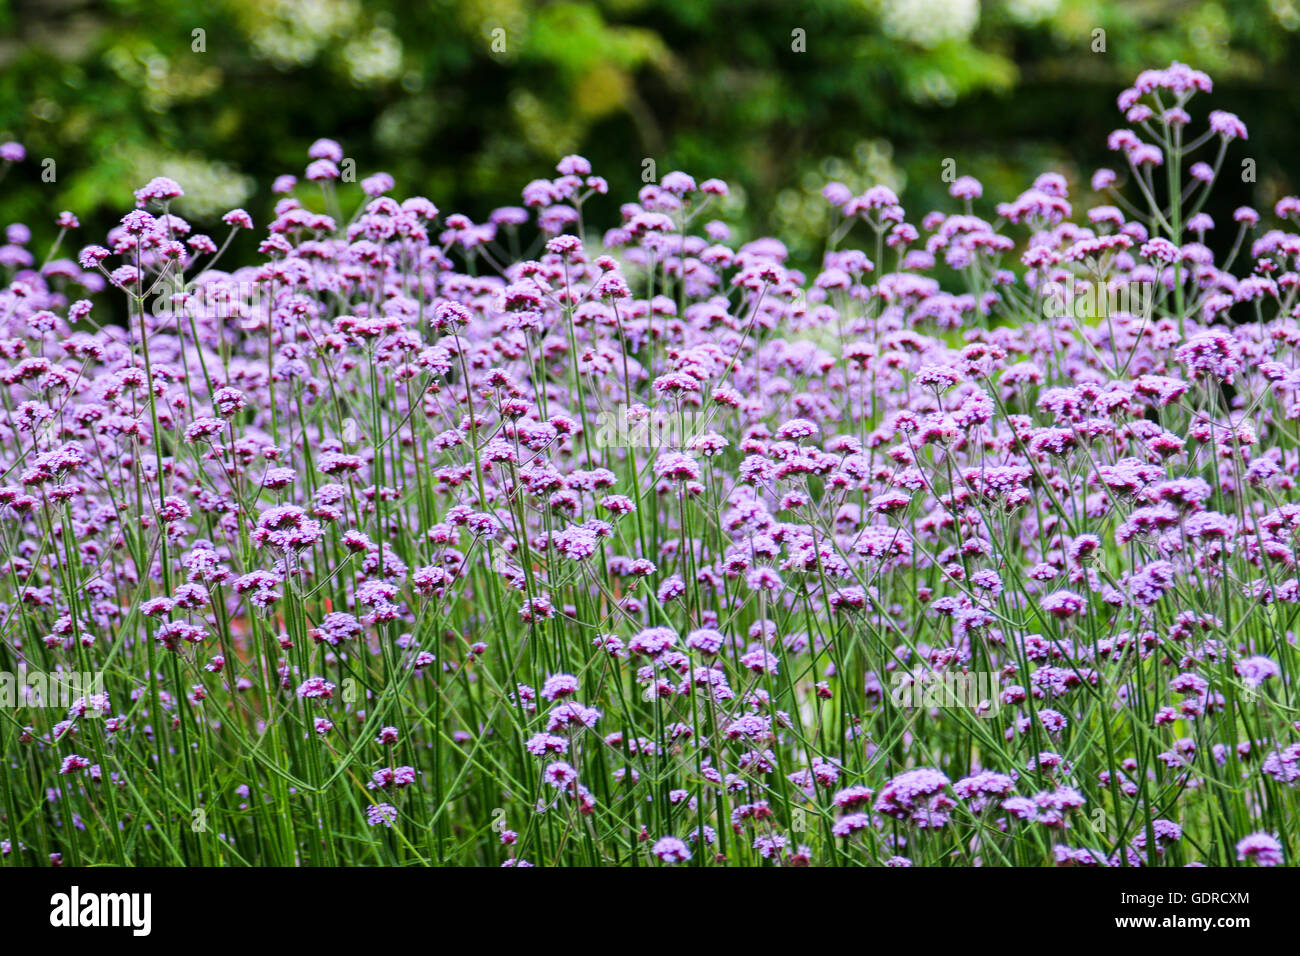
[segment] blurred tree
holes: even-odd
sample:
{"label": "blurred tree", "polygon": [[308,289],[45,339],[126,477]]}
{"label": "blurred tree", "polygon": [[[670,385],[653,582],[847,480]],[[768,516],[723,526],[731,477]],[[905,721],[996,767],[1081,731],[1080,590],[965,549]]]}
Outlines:
{"label": "blurred tree", "polygon": [[[482,218],[495,206],[519,202],[519,189],[569,151],[588,155],[621,201],[641,186],[642,160],[652,157],[660,174],[676,168],[727,179],[736,191],[730,207],[745,234],[778,229],[805,266],[817,255],[824,210],[817,192],[828,177],[858,188],[880,180],[896,187],[915,214],[944,203],[943,158],[986,181],[987,207],[1022,190],[1040,169],[1052,165],[1080,178],[1105,161],[1104,136],[1118,121],[1113,97],[1140,69],[1180,59],[1212,73],[1219,85],[1214,105],[1239,111],[1250,125],[1261,182],[1226,191],[1233,201],[1265,203],[1290,188],[1299,104],[1285,92],[1289,67],[1300,45],[1300,0],[556,0],[193,0],[0,0],[0,138],[24,142],[30,157],[3,182],[5,221],[26,221],[42,236],[58,209],[73,209],[87,226],[83,242],[99,236],[131,201],[131,190],[153,175],[172,175],[188,190],[181,212],[202,223],[239,204],[264,215],[273,176],[303,170],[306,146],[320,135],[340,139],[361,173],[392,172],[402,193],[424,192],[444,209]],[[55,161],[55,182],[42,182],[40,163]],[[602,212],[611,223],[618,213],[612,200]]]}

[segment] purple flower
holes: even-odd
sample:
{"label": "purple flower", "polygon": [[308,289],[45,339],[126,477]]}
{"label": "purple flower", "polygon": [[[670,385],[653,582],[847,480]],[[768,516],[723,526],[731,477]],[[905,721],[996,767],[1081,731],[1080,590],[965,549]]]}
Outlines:
{"label": "purple flower", "polygon": [[303,699],[328,699],[332,697],[336,685],[322,677],[312,677],[301,683],[297,690],[297,696]]}
{"label": "purple flower", "polygon": [[656,841],[652,848],[652,853],[662,861],[669,864],[688,862],[691,858],[691,852],[683,841],[675,837],[665,836]]}
{"label": "purple flower", "polygon": [[1273,836],[1264,832],[1256,832],[1245,837],[1236,844],[1237,858],[1241,861],[1251,861],[1262,867],[1270,867],[1282,865],[1284,861],[1282,847],[1279,841]]}

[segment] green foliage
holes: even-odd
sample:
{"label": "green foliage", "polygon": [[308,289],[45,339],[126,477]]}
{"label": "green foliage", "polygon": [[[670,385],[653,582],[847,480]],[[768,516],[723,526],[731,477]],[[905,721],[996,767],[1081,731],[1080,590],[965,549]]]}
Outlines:
{"label": "green foliage", "polygon": [[[953,155],[989,181],[991,198],[1022,188],[1043,163],[1064,152],[1104,162],[1103,138],[1118,117],[1091,105],[1087,115],[1061,116],[1059,102],[1105,102],[1139,69],[1179,59],[1210,72],[1270,130],[1297,129],[1296,106],[1282,92],[1300,28],[1300,4],[1284,0],[1227,3],[1173,0],[808,0],[748,2],[733,0],[238,0],[117,0],[101,7],[72,0],[4,0],[0,5],[0,135],[26,144],[30,159],[4,182],[6,215],[43,231],[58,208],[76,211],[93,235],[107,227],[141,181],[170,174],[187,188],[186,214],[203,223],[235,204],[265,210],[273,176],[302,170],[306,145],[321,135],[341,140],[362,175],[382,169],[397,177],[401,189],[426,193],[444,208],[482,217],[496,205],[519,202],[513,185],[547,173],[559,155],[587,154],[618,193],[637,188],[644,158],[653,157],[660,173],[676,168],[727,179],[746,203],[736,210],[746,234],[780,228],[805,264],[817,256],[816,190],[831,173],[855,184],[880,179],[900,187],[907,205],[934,204],[943,191],[938,162]],[[1258,154],[1265,193],[1286,188],[1281,159],[1297,145],[1283,132]],[[57,181],[42,183],[39,162],[55,159]],[[1097,30],[1105,30],[1105,52],[1094,52]]]}

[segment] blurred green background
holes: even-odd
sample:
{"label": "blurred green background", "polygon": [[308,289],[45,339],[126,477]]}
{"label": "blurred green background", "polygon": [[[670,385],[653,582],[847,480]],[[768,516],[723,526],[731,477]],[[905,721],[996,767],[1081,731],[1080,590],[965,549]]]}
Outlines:
{"label": "blurred green background", "polygon": [[[180,211],[202,225],[240,204],[265,223],[275,174],[303,172],[306,147],[320,135],[339,139],[361,176],[383,169],[397,177],[399,197],[418,193],[481,221],[497,205],[516,204],[526,181],[551,175],[558,156],[582,152],[611,183],[611,198],[590,211],[599,226],[617,221],[617,206],[640,189],[643,159],[654,158],[659,176],[674,169],[726,179],[735,191],[728,209],[743,238],[776,233],[806,267],[819,251],[826,209],[817,192],[829,177],[859,189],[879,180],[899,190],[913,218],[947,202],[939,172],[945,156],[985,182],[984,212],[1023,189],[1042,169],[1055,168],[1082,184],[1095,166],[1112,164],[1103,139],[1120,121],[1113,98],[1142,69],[1178,59],[1209,72],[1217,81],[1211,105],[1238,112],[1250,127],[1250,142],[1235,144],[1215,214],[1241,202],[1268,203],[1291,190],[1300,148],[1300,102],[1290,85],[1300,41],[1300,0],[597,0],[202,0],[182,4],[168,0],[0,0],[0,139],[25,143],[29,157],[1,183],[4,222],[25,221],[44,239],[58,210],[72,209],[87,227],[72,245],[94,241],[132,202],[131,191],[154,175],[172,175],[188,192]],[[1257,159],[1258,183],[1239,183],[1240,157]],[[41,160],[55,159],[56,182],[41,182]]]}

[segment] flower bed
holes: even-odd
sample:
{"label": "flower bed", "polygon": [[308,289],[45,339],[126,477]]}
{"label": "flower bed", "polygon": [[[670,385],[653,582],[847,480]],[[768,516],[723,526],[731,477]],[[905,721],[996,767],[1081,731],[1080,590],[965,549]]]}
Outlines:
{"label": "flower bed", "polygon": [[[1300,755],[1295,699],[1300,381],[1297,311],[1300,199],[1282,199],[1273,230],[1250,208],[1216,224],[1202,206],[1244,124],[1222,111],[1193,122],[1210,78],[1177,64],[1143,74],[1118,100],[1128,125],[1109,138],[1126,171],[1098,170],[1079,216],[1064,176],[1048,173],[986,220],[979,182],[953,181],[955,211],[910,220],[890,189],[825,188],[836,215],[821,273],[800,275],[776,238],[739,243],[712,214],[727,185],[675,172],[643,190],[600,241],[583,226],[611,209],[605,182],[574,155],[481,225],[416,196],[399,202],[385,173],[363,180],[363,204],[344,218],[337,143],[316,142],[302,183],[284,176],[258,264],[220,272],[226,248],[169,211],[182,187],[156,178],[104,242],[38,268],[19,225],[5,247],[2,556],[0,848],[6,864],[965,865],[1276,865],[1293,859]],[[129,326],[98,325],[109,295],[129,303]],[[238,209],[224,217],[232,236],[255,225]],[[1206,242],[1236,236],[1221,262]]]}

